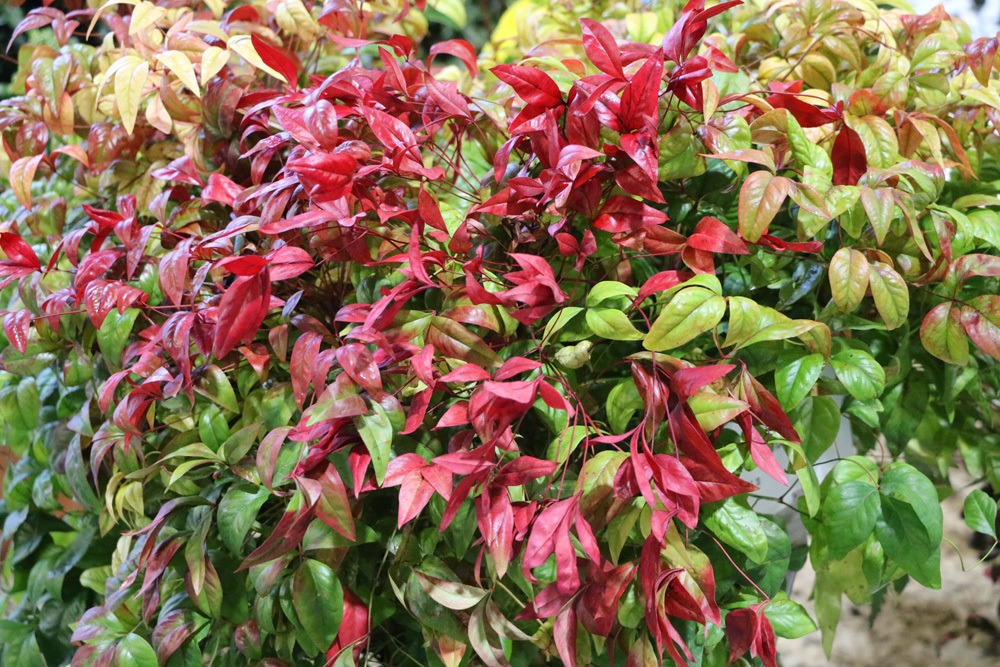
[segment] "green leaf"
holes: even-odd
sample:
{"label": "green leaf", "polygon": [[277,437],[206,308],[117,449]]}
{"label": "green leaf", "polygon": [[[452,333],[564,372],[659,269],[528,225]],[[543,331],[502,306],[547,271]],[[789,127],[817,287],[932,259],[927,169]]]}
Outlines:
{"label": "green leaf", "polygon": [[819,512],[821,504],[821,497],[820,482],[813,466],[805,460],[801,465],[795,465],[795,472],[803,492],[802,500],[805,504],[808,516],[813,517]]}
{"label": "green leaf", "polygon": [[825,365],[824,357],[820,354],[816,353],[803,356],[796,354],[790,358],[786,357],[786,361],[780,361],[775,371],[775,381],[777,396],[783,407],[787,412],[799,405],[812,390]]}
{"label": "green leaf", "polygon": [[829,269],[829,280],[834,300],[838,308],[843,312],[850,312],[856,309],[865,295],[869,282],[870,267],[868,261],[861,252],[852,248],[840,248],[834,255],[830,262]]}
{"label": "green leaf", "polygon": [[738,349],[762,342],[785,340],[802,335],[821,325],[817,322],[810,320],[792,320],[782,316],[778,321],[764,327],[738,345]]}
{"label": "green leaf", "polygon": [[585,304],[589,309],[600,305],[605,301],[619,297],[628,297],[629,302],[639,294],[636,288],[617,281],[603,281],[596,284],[587,295]]}
{"label": "green leaf", "polygon": [[909,292],[906,282],[893,268],[886,264],[879,262],[873,262],[871,266],[869,281],[871,292],[877,309],[885,322],[887,329],[891,330],[897,328],[906,322],[909,309]]}
{"label": "green leaf", "polygon": [[106,362],[110,368],[116,371],[121,370],[122,354],[129,340],[133,325],[140,313],[139,309],[129,308],[123,314],[114,309],[108,314],[97,332],[97,342]]}
{"label": "green leaf", "polygon": [[211,364],[203,367],[202,373],[195,385],[195,391],[208,398],[221,407],[235,413],[241,412],[240,406],[237,402],[235,393],[231,384],[225,373],[217,366]]}
{"label": "green leaf", "polygon": [[626,378],[613,387],[608,396],[606,403],[606,410],[609,425],[614,433],[624,433],[630,420],[635,413],[644,408],[645,404],[640,395],[634,381],[630,378]]}
{"label": "green leaf", "polygon": [[943,515],[935,487],[931,481],[911,465],[904,463],[895,463],[888,467],[882,479],[880,488],[882,515],[876,523],[876,535],[887,557],[922,584],[932,588],[940,587],[940,547],[943,531]]}
{"label": "green leaf", "polygon": [[873,531],[880,512],[879,490],[875,486],[862,482],[853,481],[835,485],[823,501],[823,521],[827,531],[826,535],[831,558],[840,559],[865,542]]}
{"label": "green leaf", "polygon": [[736,417],[749,409],[749,405],[745,402],[735,398],[702,391],[695,394],[689,398],[688,404],[695,415],[701,427],[707,431],[711,431],[731,421]]}
{"label": "green leaf", "polygon": [[117,665],[121,667],[158,667],[157,654],[147,640],[134,633],[130,633],[118,642],[117,653],[118,658]]}
{"label": "green leaf", "polygon": [[741,504],[734,498],[729,498],[719,503],[714,503],[704,506],[703,522],[721,541],[743,553],[754,562],[759,564],[764,562],[768,551],[767,537],[759,516],[752,510]]}
{"label": "green leaf", "polygon": [[887,558],[898,565],[922,585],[932,588],[940,588],[940,549],[932,545],[921,519],[910,504],[888,497],[882,497],[882,513],[875,525],[875,534],[883,548]]}
{"label": "green leaf", "polygon": [[622,341],[639,340],[644,339],[644,334],[637,330],[624,313],[616,309],[610,308],[588,308],[586,312],[586,322],[590,329],[598,336],[605,339]]}
{"label": "green leaf", "polygon": [[354,421],[360,435],[371,457],[376,480],[380,486],[383,482],[388,464],[391,458],[393,434],[393,429],[389,418],[381,404],[377,402],[369,401],[373,413],[354,417]]}
{"label": "green leaf", "polygon": [[232,553],[237,555],[241,554],[244,540],[251,527],[256,519],[257,514],[270,495],[266,488],[256,487],[247,483],[239,483],[230,487],[220,501],[217,512],[217,523],[220,536],[224,544]]}
{"label": "green leaf", "polygon": [[574,425],[566,429],[550,442],[546,452],[546,458],[551,461],[556,461],[563,464],[576,449],[581,441],[587,436],[591,429],[583,425]]}
{"label": "green leaf", "polygon": [[811,396],[802,401],[790,416],[797,433],[801,435],[803,450],[807,459],[811,462],[815,462],[834,442],[841,426],[841,415],[836,402],[830,396]]}
{"label": "green leaf", "polygon": [[343,590],[335,572],[329,566],[314,559],[305,559],[293,576],[291,589],[293,606],[300,623],[312,642],[325,648],[329,646],[337,636],[343,612]]}
{"label": "green leaf", "polygon": [[795,639],[816,631],[817,627],[802,605],[788,598],[785,593],[781,592],[774,596],[765,608],[765,614],[770,622],[776,635],[786,639]]}
{"label": "green leaf", "polygon": [[262,422],[256,422],[256,423],[243,427],[231,435],[220,447],[219,453],[229,465],[234,465],[241,461],[250,449],[256,442],[262,426]]}
{"label": "green leaf", "polygon": [[846,349],[832,356],[830,360],[830,364],[839,380],[853,397],[860,401],[865,402],[871,401],[879,396],[884,389],[886,379],[884,370],[872,356],[862,350]]}
{"label": "green leaf", "polygon": [[710,330],[720,322],[726,310],[726,300],[709,290],[699,287],[689,287],[678,292],[662,312],[652,326],[643,343],[646,350],[657,351],[671,350],[683,345],[703,333]]}
{"label": "green leaf", "polygon": [[997,535],[996,530],[997,502],[981,489],[974,489],[965,499],[963,506],[963,512],[965,523],[971,530],[988,535],[996,539]]}

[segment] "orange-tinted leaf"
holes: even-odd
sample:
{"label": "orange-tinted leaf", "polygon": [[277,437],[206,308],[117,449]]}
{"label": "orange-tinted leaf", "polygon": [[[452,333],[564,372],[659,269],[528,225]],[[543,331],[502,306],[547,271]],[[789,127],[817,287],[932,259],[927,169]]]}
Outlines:
{"label": "orange-tinted leaf", "polygon": [[28,210],[32,210],[32,201],[31,186],[38,167],[46,155],[41,154],[31,157],[23,157],[16,160],[11,166],[9,174],[9,180],[12,191],[19,202]]}
{"label": "orange-tinted leaf", "polygon": [[787,178],[775,176],[768,171],[757,171],[748,176],[741,187],[738,210],[740,235],[749,242],[756,242],[766,233],[771,222],[779,211],[790,191],[791,183]]}
{"label": "orange-tinted leaf", "polygon": [[870,266],[868,261],[861,252],[852,248],[841,248],[834,255],[830,262],[829,271],[829,280],[834,300],[840,310],[844,312],[850,312],[856,309],[864,297],[869,285]]}

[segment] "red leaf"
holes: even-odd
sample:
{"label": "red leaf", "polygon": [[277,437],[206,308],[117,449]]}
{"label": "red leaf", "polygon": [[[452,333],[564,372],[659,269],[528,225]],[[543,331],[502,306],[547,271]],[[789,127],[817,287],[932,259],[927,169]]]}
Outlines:
{"label": "red leaf", "polygon": [[213,355],[217,358],[222,358],[240,342],[250,343],[266,316],[270,301],[270,278],[265,271],[256,276],[242,276],[236,279],[223,295],[218,308],[217,323],[213,348]]}
{"label": "red leaf", "polygon": [[332,664],[337,656],[343,651],[353,647],[354,657],[358,658],[363,649],[368,632],[369,622],[369,613],[367,608],[360,598],[349,589],[344,588],[344,608],[341,622],[336,639],[327,652],[327,661]]}
{"label": "red leaf", "polygon": [[633,131],[646,128],[655,136],[659,117],[658,111],[659,99],[659,93],[663,76],[663,56],[660,51],[652,57],[648,58],[633,76],[622,95],[619,115],[626,128]]}
{"label": "red leaf", "polygon": [[784,439],[797,443],[801,443],[801,439],[795,430],[790,420],[778,401],[771,393],[744,369],[742,373],[741,399],[749,403],[751,411],[765,426],[781,435]]}
{"label": "red leaf", "polygon": [[729,662],[731,663],[751,649],[756,634],[757,622],[757,615],[749,608],[731,610],[725,617],[725,632],[730,645],[729,650]]}
{"label": "red leaf", "polygon": [[689,237],[687,242],[690,247],[709,252],[727,254],[749,254],[749,250],[743,240],[726,224],[714,217],[706,216],[697,225],[694,233]]}
{"label": "red leaf", "polygon": [[356,343],[351,343],[336,349],[336,357],[346,373],[355,383],[364,389],[377,401],[382,400],[382,387],[381,374],[370,350],[364,345]]}
{"label": "red leaf", "polygon": [[39,271],[41,267],[38,257],[29,245],[17,234],[8,232],[0,233],[0,247],[10,260],[21,267]]}
{"label": "red leaf", "polygon": [[[656,186],[658,179],[658,168],[659,148],[656,142],[645,132],[633,134],[626,134],[621,136],[621,146],[628,155],[634,160],[648,180],[647,186],[658,193]],[[639,194],[634,192],[631,194]]]}
{"label": "red leaf", "polygon": [[556,82],[547,74],[537,68],[518,65],[497,65],[490,70],[497,78],[511,86],[517,95],[527,103],[548,109],[561,105],[563,101],[562,94]]}
{"label": "red leaf", "polygon": [[553,627],[553,638],[562,663],[571,667],[576,667],[577,620],[573,605],[567,605],[556,617]]}
{"label": "red leaf", "polygon": [[707,27],[707,19],[715,16],[732,7],[742,4],[742,0],[732,0],[718,4],[706,10],[704,6],[704,0],[690,0],[684,8],[680,17],[663,38],[662,48],[666,58],[679,64],[683,62],[705,34]]}
{"label": "red leaf", "polygon": [[702,388],[718,380],[736,368],[733,364],[715,364],[717,365],[689,368],[683,368],[675,372],[671,380],[671,388],[676,391],[681,399],[685,400]]}
{"label": "red leaf", "polygon": [[514,376],[519,374],[536,370],[541,367],[541,363],[537,361],[518,356],[514,356],[507,360],[503,364],[495,373],[494,378],[501,381],[506,380]]}
{"label": "red leaf", "polygon": [[298,69],[293,59],[283,50],[273,46],[259,38],[255,35],[251,35],[251,42],[254,49],[266,65],[281,74],[290,85],[296,86],[298,78]]}
{"label": "red leaf", "polygon": [[616,41],[610,31],[600,23],[588,18],[582,18],[581,24],[584,48],[588,57],[595,66],[603,72],[617,78],[624,78],[624,74],[621,61],[621,53]]}
{"label": "red leaf", "polygon": [[74,281],[74,288],[78,295],[82,295],[89,283],[110,269],[122,254],[121,250],[115,249],[107,249],[86,256],[78,268]]}
{"label": "red leaf", "polygon": [[338,199],[350,191],[358,166],[358,161],[353,157],[345,153],[315,153],[305,157],[289,160],[286,166],[289,171],[295,174],[312,197],[320,196],[330,200]]}
{"label": "red leaf", "polygon": [[607,232],[614,233],[635,231],[650,226],[659,225],[667,221],[667,215],[661,211],[633,198],[620,195],[610,197],[593,223],[593,227]]}
{"label": "red leaf", "polygon": [[64,17],[63,13],[54,8],[48,7],[39,7],[30,11],[24,19],[18,24],[6,46],[5,52],[9,52],[14,40],[20,35],[27,31],[41,28],[50,25],[56,20]]}
{"label": "red leaf", "polygon": [[[800,126],[806,128],[819,127],[838,120],[842,114],[833,108],[821,109],[800,98],[797,90],[776,90],[772,94],[765,98],[766,102],[776,109],[785,109],[793,116]],[[771,83],[772,90],[776,89],[776,85]]]}
{"label": "red leaf", "polygon": [[31,313],[26,308],[15,312],[11,312],[4,315],[3,320],[3,329],[9,341],[20,353],[24,354],[27,348],[29,331],[32,321]]}
{"label": "red leaf", "polygon": [[480,382],[490,379],[490,374],[478,365],[469,363],[462,365],[441,377],[440,381],[444,383],[461,383]]}
{"label": "red leaf", "polygon": [[445,54],[453,56],[462,61],[474,78],[478,72],[477,55],[475,49],[467,41],[460,39],[453,39],[435,43],[430,47],[429,54],[431,58],[439,54]]}
{"label": "red leaf", "polygon": [[787,479],[784,471],[778,463],[773,452],[758,431],[754,428],[751,416],[746,412],[737,417],[746,438],[752,459],[761,470],[783,485],[787,485]]}
{"label": "red leaf", "polygon": [[312,369],[322,341],[322,336],[313,332],[306,332],[296,340],[292,352],[290,363],[291,382],[295,399],[300,411],[304,407],[306,396],[312,375]]}
{"label": "red leaf", "polygon": [[223,268],[236,275],[241,276],[256,276],[266,267],[268,262],[264,257],[257,255],[245,255],[241,256],[229,257],[223,259],[216,263],[214,268],[218,269]]}
{"label": "red leaf", "polygon": [[641,301],[655,293],[668,290],[691,277],[691,274],[671,270],[658,273],[652,276],[644,283],[639,292],[637,297],[637,301]]}
{"label": "red leaf", "polygon": [[208,182],[202,193],[202,200],[207,202],[212,201],[221,203],[232,206],[236,198],[243,192],[243,188],[224,175],[212,173],[209,177]]}
{"label": "red leaf", "polygon": [[269,253],[266,257],[268,261],[271,280],[276,281],[291,279],[298,276],[312,268],[314,264],[311,255],[305,250],[296,246],[283,246]]}
{"label": "red leaf", "polygon": [[159,261],[159,281],[164,294],[173,305],[179,305],[182,299],[185,288],[190,258],[191,240],[184,240],[174,249],[168,252]]}
{"label": "red leaf", "polygon": [[780,252],[794,252],[817,253],[822,249],[823,243],[819,241],[805,242],[789,242],[768,234],[763,234],[754,245],[758,245],[768,247]]}
{"label": "red leaf", "polygon": [[867,171],[868,165],[864,146],[857,132],[845,125],[841,129],[834,142],[831,156],[834,168],[833,181],[835,185],[856,185],[863,174]]}
{"label": "red leaf", "polygon": [[525,484],[529,481],[550,475],[559,467],[558,462],[539,459],[529,456],[522,456],[503,466],[494,479],[493,483],[502,486],[516,486]]}

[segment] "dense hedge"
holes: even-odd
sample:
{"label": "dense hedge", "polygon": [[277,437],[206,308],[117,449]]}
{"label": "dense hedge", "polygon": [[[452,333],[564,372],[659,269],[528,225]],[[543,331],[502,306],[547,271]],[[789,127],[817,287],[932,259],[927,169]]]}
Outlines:
{"label": "dense hedge", "polygon": [[[997,39],[974,41],[940,9],[921,17],[861,0],[641,3],[517,1],[501,17],[481,53],[459,38],[468,16],[462,2],[136,0],[33,9],[17,29],[19,68],[0,111],[6,189],[0,196],[0,412],[4,454],[0,656],[4,665],[543,664],[776,663],[775,640],[821,630],[828,650],[844,596],[862,604],[906,583],[937,587],[948,468],[960,463],[999,489],[1000,228]],[[816,622],[783,592],[786,575],[809,559],[816,570]],[[789,488],[781,516],[762,513],[746,473],[757,468]],[[996,503],[978,492],[965,504],[968,524],[994,537]],[[861,457],[828,451],[846,417]],[[792,545],[783,519],[794,513],[808,529],[809,545]],[[814,466],[837,463],[821,481]]]}

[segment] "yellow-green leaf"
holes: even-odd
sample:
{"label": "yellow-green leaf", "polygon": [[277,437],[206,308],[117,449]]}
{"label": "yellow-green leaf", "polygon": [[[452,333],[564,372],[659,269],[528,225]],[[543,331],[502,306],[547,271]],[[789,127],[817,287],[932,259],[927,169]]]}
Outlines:
{"label": "yellow-green leaf", "polygon": [[428,7],[438,12],[452,23],[456,28],[461,29],[465,28],[467,24],[467,15],[465,5],[462,0],[432,0],[428,3]]}
{"label": "yellow-green leaf", "polygon": [[586,319],[588,327],[598,336],[604,339],[625,341],[632,340],[641,340],[645,336],[637,330],[624,313],[616,309],[610,308],[589,308],[586,312]]}
{"label": "yellow-green leaf", "polygon": [[677,348],[716,326],[721,321],[726,309],[726,299],[703,287],[690,287],[678,292],[662,312],[652,326],[643,343],[645,349],[653,351],[663,351]]}
{"label": "yellow-green leaf", "polygon": [[137,5],[132,11],[129,27],[129,35],[133,36],[153,26],[160,20],[165,17],[167,13],[166,9],[158,6],[151,2],[144,0]]}
{"label": "yellow-green leaf", "polygon": [[129,134],[133,132],[140,102],[148,77],[149,66],[145,60],[135,56],[127,56],[122,60],[126,62],[116,69],[114,80],[115,97],[122,123]]}
{"label": "yellow-green leaf", "polygon": [[754,301],[745,297],[733,296],[728,298],[730,313],[726,336],[723,346],[728,347],[746,340],[762,328],[763,311],[761,306]]}
{"label": "yellow-green leaf", "polygon": [[869,276],[870,289],[877,309],[885,322],[887,328],[891,330],[901,326],[906,320],[909,309],[909,293],[906,282],[893,268],[886,264],[879,262],[873,262]]}
{"label": "yellow-green leaf", "polygon": [[843,312],[850,312],[857,308],[864,296],[868,287],[870,270],[868,261],[862,253],[852,248],[841,248],[835,254],[831,260],[829,267],[829,279],[834,300],[838,308]]}
{"label": "yellow-green leaf", "polygon": [[747,403],[738,399],[705,391],[695,393],[688,401],[688,404],[695,415],[701,427],[707,431],[711,431],[731,421],[736,417],[746,411],[750,407]]}
{"label": "yellow-green leaf", "polygon": [[211,46],[202,53],[201,60],[201,84],[204,85],[211,79],[218,74],[227,63],[230,57],[229,51],[215,46]]}
{"label": "yellow-green leaf", "polygon": [[155,58],[165,65],[186,87],[197,95],[201,94],[200,89],[193,65],[185,53],[175,50],[171,50],[157,54]]}
{"label": "yellow-green leaf", "polygon": [[875,233],[877,241],[881,245],[884,241],[893,219],[895,205],[890,188],[883,188],[873,189],[864,186],[861,190],[861,202],[870,223]]}

